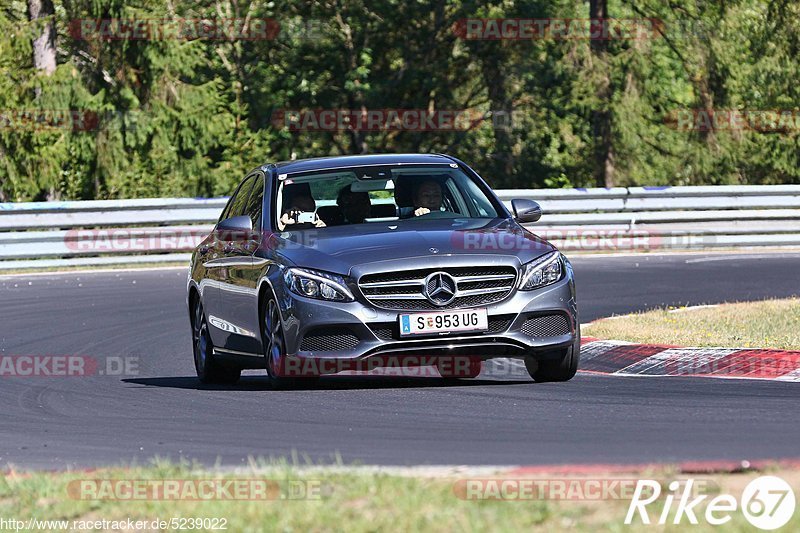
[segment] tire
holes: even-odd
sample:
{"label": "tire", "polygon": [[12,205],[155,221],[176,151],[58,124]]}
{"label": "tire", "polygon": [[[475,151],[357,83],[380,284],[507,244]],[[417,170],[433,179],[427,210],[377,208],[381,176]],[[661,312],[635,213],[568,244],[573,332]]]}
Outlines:
{"label": "tire", "polygon": [[262,324],[262,344],[264,349],[265,365],[268,377],[274,388],[283,389],[289,389],[315,383],[318,377],[288,377],[283,375],[286,359],[285,338],[279,309],[274,298],[269,298],[264,305]]}
{"label": "tire", "polygon": [[437,359],[436,366],[438,371],[442,378],[449,379],[456,379],[461,378],[470,379],[478,377],[483,367],[483,362],[478,358],[470,357],[467,366],[463,364],[464,360],[463,356],[453,356],[451,357],[445,357]]}
{"label": "tire", "polygon": [[242,370],[224,366],[216,359],[202,303],[198,298],[193,309],[192,331],[194,364],[197,376],[202,383],[209,384],[232,384],[238,382]]}
{"label": "tire", "polygon": [[532,379],[537,382],[564,382],[573,378],[577,372],[580,355],[580,345],[578,341],[574,345],[567,348],[564,354],[559,358],[538,360],[532,356],[525,357],[525,365],[528,372]]}

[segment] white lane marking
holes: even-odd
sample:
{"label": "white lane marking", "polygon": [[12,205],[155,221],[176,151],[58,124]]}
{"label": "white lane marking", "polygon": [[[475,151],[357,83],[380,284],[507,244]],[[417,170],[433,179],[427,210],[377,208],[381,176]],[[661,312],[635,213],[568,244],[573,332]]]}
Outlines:
{"label": "white lane marking", "polygon": [[785,252],[777,252],[769,254],[752,254],[730,255],[715,257],[704,257],[693,259],[687,259],[685,262],[689,264],[706,262],[721,261],[747,259],[772,259],[777,256],[784,257],[796,257],[798,253],[789,253]]}
{"label": "white lane marking", "polygon": [[[689,250],[679,250],[669,251],[665,250],[646,252],[608,252],[610,253],[569,251],[563,252],[570,258],[588,259],[629,258],[640,258],[644,260],[659,258],[679,258],[683,256],[695,257],[704,256],[690,261],[702,262],[706,257],[710,260],[719,260],[734,259],[748,256],[772,258],[778,256],[794,257],[800,253],[795,247],[770,250],[737,250],[733,249],[721,250],[715,250],[709,249],[693,251]],[[722,255],[726,257],[713,257]]]}
{"label": "white lane marking", "polygon": [[634,316],[634,313],[627,313],[629,314],[616,315],[612,315],[608,317],[601,318],[595,321],[595,322],[607,320],[617,320],[629,317]]}
{"label": "white lane marking", "polygon": [[668,311],[669,314],[688,312],[701,309],[715,308],[720,306],[716,304],[708,304],[706,305],[700,305],[683,307],[669,310]]}
{"label": "white lane marking", "polygon": [[[351,465],[334,464],[330,465],[297,465],[292,467],[293,471],[301,472],[305,475],[341,473],[347,474],[366,475],[385,474],[406,477],[438,478],[456,476],[484,477],[494,475],[503,474],[519,468],[526,468],[527,465],[481,465],[477,466],[452,464],[448,465],[392,466],[368,465]],[[285,470],[285,466],[277,465],[262,465],[253,459],[248,467],[219,465],[211,468],[212,472],[230,473],[238,475],[277,475]],[[208,475],[208,469],[194,470],[196,475]]]}
{"label": "white lane marking", "polygon": [[673,348],[662,351],[614,372],[615,375],[691,375],[704,374],[713,375],[714,364],[717,360],[742,350],[734,348]]}
{"label": "white lane marking", "polygon": [[188,270],[189,266],[162,266],[158,267],[150,267],[110,269],[92,269],[90,268],[61,271],[39,272],[23,272],[11,274],[0,274],[0,280],[24,277],[61,276],[76,274],[78,275],[93,274],[122,273],[138,273],[150,271],[179,270]]}

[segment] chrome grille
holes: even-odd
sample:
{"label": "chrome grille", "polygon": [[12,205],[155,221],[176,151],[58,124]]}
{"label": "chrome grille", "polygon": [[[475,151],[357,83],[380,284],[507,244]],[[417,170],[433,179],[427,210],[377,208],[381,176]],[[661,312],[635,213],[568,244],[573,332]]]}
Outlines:
{"label": "chrome grille", "polygon": [[562,314],[555,314],[551,315],[545,315],[526,319],[521,328],[522,333],[530,337],[539,338],[552,337],[570,334],[570,329],[569,322],[566,316]]}
{"label": "chrome grille", "polygon": [[[467,267],[433,268],[365,275],[360,278],[359,287],[363,295],[375,306],[386,309],[409,310],[427,310],[465,308],[493,304],[506,298],[512,291],[517,278],[517,273],[514,267],[486,266],[488,267]],[[437,272],[444,272],[453,278],[456,283],[455,298],[445,305],[438,305],[430,301],[426,295],[426,277]],[[434,282],[430,279],[429,286]]]}

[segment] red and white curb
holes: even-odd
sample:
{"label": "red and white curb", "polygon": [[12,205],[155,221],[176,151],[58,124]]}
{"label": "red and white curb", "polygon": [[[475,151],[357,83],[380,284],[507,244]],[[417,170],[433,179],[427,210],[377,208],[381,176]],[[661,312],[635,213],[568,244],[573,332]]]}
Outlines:
{"label": "red and white curb", "polygon": [[584,337],[582,341],[580,371],[625,376],[689,376],[740,379],[761,379],[794,382],[800,382],[800,351],[764,349],[681,347],[661,345],[636,344],[623,341],[605,340]]}

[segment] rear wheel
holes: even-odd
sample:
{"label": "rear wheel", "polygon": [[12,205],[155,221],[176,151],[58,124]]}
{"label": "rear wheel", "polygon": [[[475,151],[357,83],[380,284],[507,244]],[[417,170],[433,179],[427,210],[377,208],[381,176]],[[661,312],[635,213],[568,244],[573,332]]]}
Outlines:
{"label": "rear wheel", "polygon": [[213,343],[211,339],[202,303],[199,298],[194,306],[192,323],[193,329],[193,350],[196,373],[201,382],[209,384],[214,383],[222,383],[231,384],[236,382],[240,378],[241,370],[225,367],[215,358]]}
{"label": "rear wheel", "polygon": [[580,354],[580,345],[577,343],[567,349],[560,357],[553,358],[537,359],[532,356],[525,357],[525,366],[530,376],[537,382],[562,382],[570,380],[577,372]]}

